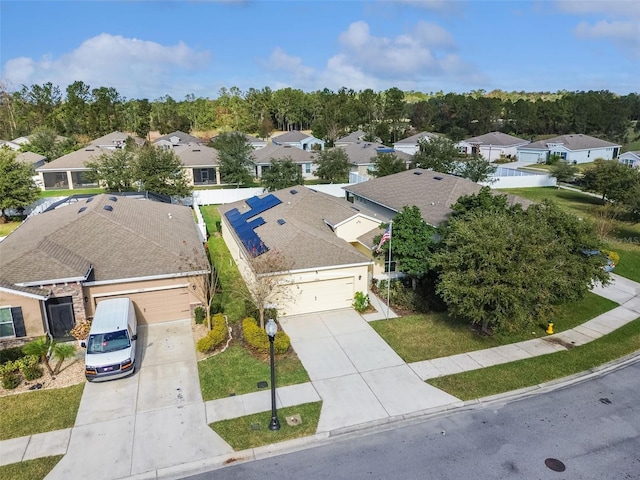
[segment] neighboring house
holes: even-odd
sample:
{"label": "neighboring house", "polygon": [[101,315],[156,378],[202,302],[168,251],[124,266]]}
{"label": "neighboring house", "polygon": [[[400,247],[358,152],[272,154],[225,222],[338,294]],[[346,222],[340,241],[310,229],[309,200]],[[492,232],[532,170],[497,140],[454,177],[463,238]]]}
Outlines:
{"label": "neighboring house", "polygon": [[90,144],[89,146],[62,156],[55,160],[39,167],[35,170],[39,177],[43,190],[67,189],[71,190],[80,188],[97,187],[98,183],[87,180],[86,175],[91,170],[86,165],[87,162],[95,162],[100,155],[112,153],[116,148],[103,148]]}
{"label": "neighboring house", "polygon": [[375,170],[375,163],[379,154],[384,153],[390,153],[394,154],[405,163],[405,167],[409,168],[413,160],[412,156],[403,152],[398,152],[391,148],[378,143],[364,142],[358,142],[341,146],[335,148],[342,148],[348,155],[350,164],[352,165],[351,172],[363,177],[371,177],[370,170]]}
{"label": "neighboring house", "polygon": [[371,231],[379,231],[379,224],[387,219],[377,216],[366,209],[358,209],[344,199],[325,194],[302,186],[296,186],[259,197],[254,197],[219,207],[222,217],[222,236],[246,281],[250,283],[255,275],[250,267],[252,255],[282,255],[284,259],[292,264],[291,270],[279,275],[287,293],[277,306],[280,315],[304,314],[334,309],[351,307],[356,291],[367,292],[373,265],[369,246],[361,245],[358,238]]}
{"label": "neighboring house", "polygon": [[90,142],[90,146],[94,146],[103,149],[107,149],[111,150],[121,148],[125,146],[127,138],[131,137],[136,144],[140,146],[145,145],[145,140],[139,137],[130,135],[119,131],[116,131],[111,133],[104,136],[98,138]]}
{"label": "neighboring house", "polygon": [[489,162],[493,162],[503,157],[509,158],[516,157],[518,147],[530,144],[529,140],[516,137],[500,132],[491,132],[486,134],[466,139],[456,143],[460,152],[467,155],[479,155]]}
{"label": "neighboring house", "polygon": [[16,143],[13,141],[0,140],[0,148],[7,148],[11,150],[16,151],[20,150],[21,146],[20,144]]}
{"label": "neighboring house", "polygon": [[531,163],[546,163],[550,156],[555,155],[570,163],[576,164],[592,162],[597,159],[611,160],[617,158],[620,151],[621,146],[610,142],[586,135],[580,134],[570,134],[533,142],[517,148],[517,157],[519,161]]}
{"label": "neighboring house", "polygon": [[632,152],[626,152],[620,155],[618,159],[620,163],[622,163],[633,168],[640,168],[640,151],[634,151]]}
{"label": "neighboring house", "polygon": [[219,167],[218,150],[199,143],[189,143],[172,147],[175,154],[177,155],[184,167],[186,177],[190,185],[200,186],[207,185],[220,185],[221,181]]}
{"label": "neighboring house", "polygon": [[175,131],[175,132],[162,136],[156,139],[153,144],[159,147],[166,148],[173,148],[177,146],[191,144],[199,144],[204,142],[197,137],[188,134],[180,131]]}
{"label": "neighboring house", "polygon": [[46,157],[42,155],[32,152],[23,152],[16,155],[16,160],[19,162],[28,164],[32,166],[34,170],[44,165],[46,161]]}
{"label": "neighboring house", "polygon": [[356,143],[363,142],[367,134],[364,131],[358,130],[353,132],[346,136],[338,139],[334,142],[334,147],[340,147]]}
{"label": "neighboring house", "polygon": [[107,298],[128,297],[132,299],[140,322],[144,324],[190,318],[192,308],[200,303],[194,292],[208,269],[203,242],[194,222],[192,211],[187,207],[143,199],[103,194],[45,212],[30,218],[0,242],[0,341],[6,344],[22,337],[29,338],[46,334],[58,339],[67,339],[71,328],[78,322],[92,318],[97,303]]}
{"label": "neighboring house", "polygon": [[318,178],[313,174],[314,170],[313,163],[315,159],[315,153],[298,148],[286,145],[282,145],[270,144],[253,152],[254,162],[256,167],[254,175],[258,178],[262,177],[262,174],[269,169],[273,160],[280,159],[287,157],[291,158],[293,162],[300,166],[303,178],[310,180]]}
{"label": "neighboring house", "polygon": [[421,141],[428,141],[432,138],[439,136],[437,134],[424,131],[416,134],[394,143],[393,146],[394,150],[399,152],[403,152],[410,155],[415,155],[419,149],[419,145]]}
{"label": "neighboring house", "polygon": [[[245,137],[248,144],[255,150],[263,148],[268,145],[266,140],[259,139],[251,135],[242,132],[238,132],[238,133],[242,133]],[[210,141],[213,142],[216,140],[217,136],[213,136],[215,137],[211,137]]]}
{"label": "neighboring house", "polygon": [[272,137],[271,143],[275,145],[290,146],[307,151],[320,150],[324,149],[325,142],[322,140],[296,130],[293,130],[277,136]]}

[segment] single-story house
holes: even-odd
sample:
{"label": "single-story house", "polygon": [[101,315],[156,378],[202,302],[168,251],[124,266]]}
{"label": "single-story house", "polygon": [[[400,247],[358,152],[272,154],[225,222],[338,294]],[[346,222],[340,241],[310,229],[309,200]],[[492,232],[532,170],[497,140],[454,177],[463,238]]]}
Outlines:
{"label": "single-story house", "polygon": [[517,148],[517,157],[519,161],[533,163],[546,163],[550,156],[556,155],[568,162],[575,164],[592,162],[598,159],[610,160],[618,158],[621,146],[613,143],[590,136],[582,134],[568,134],[534,142],[521,146]]}
{"label": "single-story house", "polygon": [[40,184],[44,190],[67,189],[74,189],[92,187],[98,187],[97,183],[87,179],[86,174],[91,170],[85,165],[89,162],[95,162],[102,154],[111,154],[116,148],[102,148],[91,144],[86,147],[62,156],[51,162],[45,164],[35,169],[40,179]]}
{"label": "single-story house", "polygon": [[262,177],[262,174],[269,169],[273,160],[289,157],[294,163],[300,166],[303,178],[311,180],[317,178],[313,172],[314,170],[313,163],[315,159],[315,153],[311,151],[298,148],[288,145],[269,144],[263,148],[258,149],[253,152],[255,166],[255,174],[256,178]]}
{"label": "single-story house", "polygon": [[494,162],[502,157],[511,158],[515,158],[517,154],[517,148],[529,144],[529,140],[523,139],[500,132],[491,132],[486,134],[466,139],[456,143],[460,152],[467,155],[478,155],[490,162]]}
{"label": "single-story house", "polygon": [[251,283],[256,274],[252,266],[252,256],[280,255],[292,265],[287,271],[273,273],[280,277],[284,293],[276,303],[280,315],[303,314],[348,307],[352,305],[356,291],[367,292],[373,265],[370,245],[362,245],[358,239],[368,232],[379,231],[381,222],[388,221],[365,208],[359,209],[344,199],[325,194],[303,186],[297,186],[228,204],[219,207],[222,217],[222,235],[246,282]]}
{"label": "single-story house", "polygon": [[427,141],[438,136],[433,133],[424,131],[426,132],[421,132],[394,143],[393,146],[394,150],[399,152],[403,152],[410,155],[415,155],[419,150],[419,145],[421,141]]}
{"label": "single-story house", "polygon": [[133,301],[139,321],[144,324],[190,318],[192,308],[201,303],[197,295],[198,284],[209,269],[201,237],[194,222],[192,212],[188,207],[138,198],[101,194],[33,216],[12,232],[0,244],[0,342],[6,345],[48,333],[58,339],[69,339],[69,331],[78,323],[92,318],[97,303],[107,298],[128,297]]}
{"label": "single-story house", "polygon": [[340,147],[348,145],[365,141],[364,139],[367,135],[365,131],[358,130],[353,132],[346,136],[340,138],[335,141],[334,144],[335,147]]}
{"label": "single-story house", "polygon": [[295,130],[293,130],[280,135],[272,137],[271,142],[276,145],[290,146],[307,151],[319,150],[323,150],[325,142],[322,140],[305,133]]}
{"label": "single-story house", "polygon": [[191,135],[180,131],[175,131],[175,132],[159,137],[153,142],[154,145],[165,148],[173,148],[180,145],[195,144],[203,143],[203,141],[197,137]]}
{"label": "single-story house", "polygon": [[403,152],[396,151],[392,148],[386,146],[379,143],[367,142],[358,142],[336,147],[343,149],[347,154],[349,158],[349,163],[353,166],[350,171],[362,177],[371,177],[370,170],[374,170],[376,160],[379,154],[386,153],[394,154],[405,163],[405,168],[409,168],[413,160],[413,156]]}
{"label": "single-story house", "polygon": [[180,160],[183,166],[187,180],[191,185],[201,186],[202,185],[221,185],[221,180],[219,167],[218,150],[199,143],[189,143],[173,146],[173,150]]}
{"label": "single-story house", "polygon": [[112,150],[124,147],[128,138],[131,138],[137,145],[141,146],[145,144],[145,140],[139,137],[130,135],[126,133],[116,131],[98,138],[90,142],[90,146],[99,147],[97,148]]}
{"label": "single-story house", "polygon": [[21,152],[16,155],[16,161],[27,164],[31,165],[34,170],[42,166],[46,163],[47,158],[45,156],[38,154],[34,152]]}
{"label": "single-story house", "polygon": [[622,154],[618,157],[619,162],[629,166],[633,168],[640,168],[640,151],[629,151],[631,152],[626,152]]}
{"label": "single-story house", "polygon": [[[267,141],[245,133],[243,132],[237,132],[242,133],[245,137],[248,144],[255,150],[263,148],[267,145]],[[210,138],[210,142],[214,142],[218,135],[217,135]]]}

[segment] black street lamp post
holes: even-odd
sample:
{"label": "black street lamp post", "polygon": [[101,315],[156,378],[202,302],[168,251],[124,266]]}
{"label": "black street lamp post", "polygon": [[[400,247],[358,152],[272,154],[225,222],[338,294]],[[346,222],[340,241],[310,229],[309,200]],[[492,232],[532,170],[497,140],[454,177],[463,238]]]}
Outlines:
{"label": "black street lamp post", "polygon": [[273,431],[276,431],[280,429],[280,423],[277,416],[276,405],[275,380],[274,355],[274,340],[277,330],[277,325],[273,319],[269,319],[266,325],[266,331],[269,338],[270,346],[270,359],[271,381],[271,420],[268,428]]}

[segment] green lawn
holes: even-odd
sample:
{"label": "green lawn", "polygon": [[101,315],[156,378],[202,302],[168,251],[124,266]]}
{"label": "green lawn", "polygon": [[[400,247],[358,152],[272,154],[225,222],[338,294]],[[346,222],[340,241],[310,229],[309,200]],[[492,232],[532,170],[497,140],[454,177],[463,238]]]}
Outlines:
{"label": "green lawn", "polygon": [[428,383],[463,400],[469,400],[497,394],[531,386],[583,372],[640,350],[640,317],[625,326],[599,339],[573,349],[473,371],[432,379]]}
{"label": "green lawn", "polygon": [[46,477],[49,473],[61,459],[63,455],[58,455],[56,456],[44,457],[12,464],[0,466],[0,478],[9,480],[41,480]]}
{"label": "green lawn", "polygon": [[[392,319],[375,321],[369,323],[378,333],[405,361],[410,363],[463,353],[545,336],[546,322],[539,325],[532,331],[518,334],[499,334],[492,336],[481,336],[466,322],[448,317],[445,313],[434,314],[414,315]],[[582,301],[560,306],[554,320],[554,331],[559,332],[572,328],[616,307],[616,303],[594,294],[589,293]]]}
{"label": "green lawn", "polygon": [[0,237],[2,237],[6,236],[14,230],[19,226],[20,226],[22,222],[8,222],[6,223],[0,223]]}
{"label": "green lawn", "polygon": [[[239,395],[259,391],[257,383],[261,381],[270,381],[270,372],[268,356],[261,360],[257,358],[246,349],[239,345],[232,344],[226,351],[222,353],[198,363],[201,390],[205,401],[227,397],[233,394]],[[275,358],[277,387],[309,382],[309,378],[302,364],[294,353],[289,353],[284,355],[279,355]]]}
{"label": "green lawn", "polygon": [[[315,434],[321,410],[322,402],[315,402],[296,406],[278,409],[278,418],[281,426],[280,430],[272,431],[268,429],[271,418],[271,411],[213,423],[209,426],[237,451],[271,444]],[[295,415],[300,415],[301,422],[296,425],[287,425],[286,418]]]}
{"label": "green lawn", "polygon": [[64,197],[81,194],[95,194],[106,193],[106,190],[101,188],[88,188],[86,189],[60,190],[48,190],[40,192],[40,197]]}
{"label": "green lawn", "polygon": [[73,427],[76,417],[85,383],[63,388],[42,390],[0,397],[0,440],[2,440],[67,428]]}

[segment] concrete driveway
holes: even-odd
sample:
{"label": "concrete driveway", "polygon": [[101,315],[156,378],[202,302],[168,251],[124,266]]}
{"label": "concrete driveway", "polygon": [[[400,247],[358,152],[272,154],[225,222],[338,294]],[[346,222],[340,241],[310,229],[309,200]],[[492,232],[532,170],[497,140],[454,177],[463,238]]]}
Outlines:
{"label": "concrete driveway", "polygon": [[315,388],[324,402],[317,432],[324,432],[368,422],[422,411],[449,404],[459,403],[458,399],[425,383],[366,322],[361,315],[351,309],[345,309],[320,313],[288,317],[279,320],[283,328],[290,337],[293,347],[308,373]]}
{"label": "concrete driveway", "polygon": [[75,425],[71,433],[68,452],[46,478],[51,479],[90,478],[94,480],[115,479],[232,452],[232,448],[208,427],[198,379],[197,365],[189,319],[139,327],[138,353],[140,360],[137,373],[129,377],[101,383],[86,383]]}

